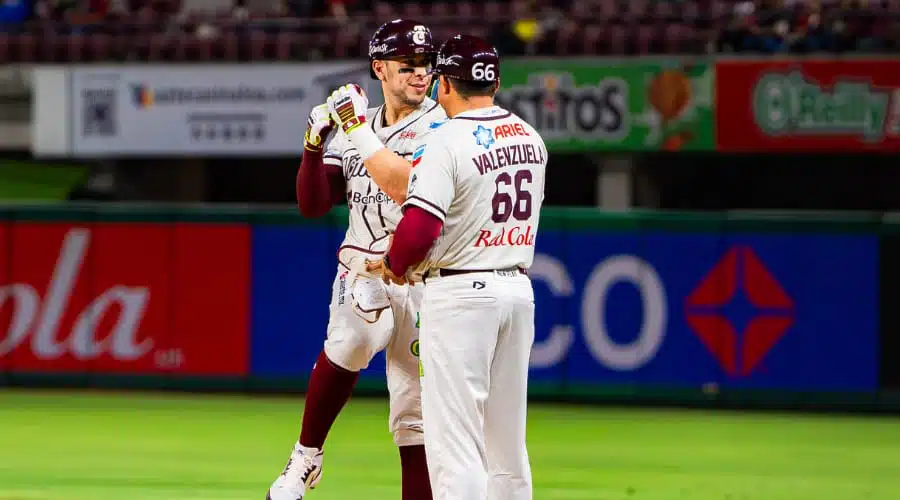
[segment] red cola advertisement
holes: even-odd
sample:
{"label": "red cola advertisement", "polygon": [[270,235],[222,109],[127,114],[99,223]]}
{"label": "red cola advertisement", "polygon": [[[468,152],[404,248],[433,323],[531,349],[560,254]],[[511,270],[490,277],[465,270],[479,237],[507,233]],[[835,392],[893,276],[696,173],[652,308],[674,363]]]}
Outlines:
{"label": "red cola advertisement", "polygon": [[900,151],[900,60],[887,58],[866,60],[781,60],[720,62],[716,64],[716,114],[718,150],[724,152],[776,151],[818,152],[822,151],[871,152]]}
{"label": "red cola advertisement", "polygon": [[249,229],[243,226],[186,224],[119,224],[13,223],[0,226],[0,329],[0,371],[27,373],[77,374],[81,373],[112,374],[245,375],[248,369],[248,329]]}

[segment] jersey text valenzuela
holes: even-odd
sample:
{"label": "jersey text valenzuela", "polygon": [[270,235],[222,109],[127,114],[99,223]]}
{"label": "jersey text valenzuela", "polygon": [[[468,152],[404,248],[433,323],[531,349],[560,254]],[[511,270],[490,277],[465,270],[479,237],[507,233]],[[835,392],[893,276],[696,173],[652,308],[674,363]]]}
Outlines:
{"label": "jersey text valenzuela", "polygon": [[542,164],[544,160],[542,152],[533,144],[515,144],[517,145],[504,146],[498,147],[491,151],[486,152],[472,159],[480,174],[484,175],[489,172],[506,167],[524,164]]}

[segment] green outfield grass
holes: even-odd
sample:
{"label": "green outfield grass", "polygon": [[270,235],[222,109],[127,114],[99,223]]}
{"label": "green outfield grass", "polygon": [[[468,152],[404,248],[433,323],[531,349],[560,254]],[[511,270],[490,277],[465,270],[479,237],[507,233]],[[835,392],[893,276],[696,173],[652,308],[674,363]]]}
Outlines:
{"label": "green outfield grass", "polygon": [[[530,451],[534,470],[535,499],[649,500],[900,500],[900,419],[610,409],[533,405],[530,411]],[[0,391],[0,500],[183,500],[264,499],[266,488],[284,464],[299,427],[300,405],[296,400],[173,395]],[[310,500],[399,499],[399,461],[386,426],[386,402],[379,400],[356,400],[347,408],[336,425],[326,453],[323,483],[310,496]]]}

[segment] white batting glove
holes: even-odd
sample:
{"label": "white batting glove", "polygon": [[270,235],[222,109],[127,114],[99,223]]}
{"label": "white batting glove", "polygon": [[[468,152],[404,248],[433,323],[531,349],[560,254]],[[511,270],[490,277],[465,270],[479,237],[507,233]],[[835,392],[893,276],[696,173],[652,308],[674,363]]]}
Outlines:
{"label": "white batting glove", "polygon": [[368,98],[360,86],[356,84],[347,84],[334,91],[326,100],[332,119],[339,125],[358,152],[364,162],[384,146],[373,130],[364,126],[366,122],[366,114],[368,107]]}
{"label": "white batting glove", "polygon": [[321,152],[325,143],[335,124],[331,117],[327,104],[321,104],[312,109],[308,118],[308,127],[306,131],[304,145],[305,149],[313,152]]}
{"label": "white batting glove", "polygon": [[351,133],[354,129],[362,125],[366,122],[366,112],[368,108],[368,99],[361,87],[356,84],[347,84],[334,91],[326,100],[332,118],[336,123],[340,125],[342,130],[347,134]]}

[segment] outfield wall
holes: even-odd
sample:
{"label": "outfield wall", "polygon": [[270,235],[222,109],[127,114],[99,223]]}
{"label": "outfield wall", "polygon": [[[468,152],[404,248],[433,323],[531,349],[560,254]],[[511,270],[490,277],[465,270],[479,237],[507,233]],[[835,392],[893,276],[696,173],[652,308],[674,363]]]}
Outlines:
{"label": "outfield wall", "polygon": [[[898,334],[900,225],[889,217],[704,215],[651,212],[604,214],[591,209],[547,209],[542,219],[533,276],[537,305],[537,338],[532,360],[531,391],[536,398],[596,401],[900,409],[890,390],[900,389]],[[292,209],[272,210],[115,207],[0,209],[0,322],[7,330],[0,343],[0,385],[123,387],[257,391],[301,391],[324,338],[330,286],[335,272],[335,251],[345,228],[345,207],[317,221],[302,220]],[[380,356],[361,378],[361,391],[384,392],[384,361]]]}

